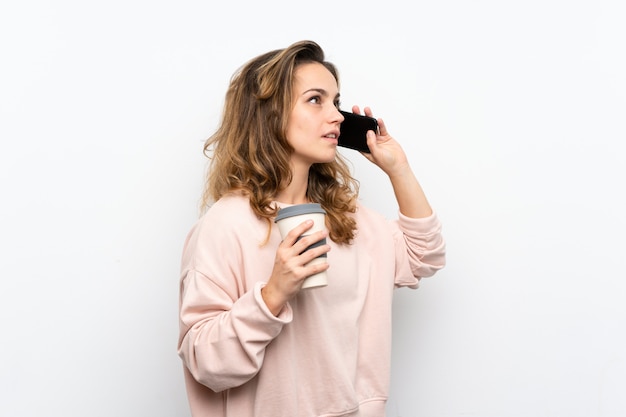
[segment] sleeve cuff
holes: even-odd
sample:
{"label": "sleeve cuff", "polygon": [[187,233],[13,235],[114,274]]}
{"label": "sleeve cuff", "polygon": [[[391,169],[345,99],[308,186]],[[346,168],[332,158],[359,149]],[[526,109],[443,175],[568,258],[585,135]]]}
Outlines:
{"label": "sleeve cuff", "polygon": [[440,222],[437,215],[434,211],[430,216],[422,218],[414,218],[408,217],[404,215],[398,211],[398,221],[401,228],[405,230],[409,230],[421,234],[431,234],[434,230],[439,231],[441,227]]}
{"label": "sleeve cuff", "polygon": [[261,294],[261,289],[267,284],[264,282],[259,282],[255,284],[253,291],[256,302],[262,312],[271,320],[279,323],[286,324],[291,322],[293,318],[293,312],[291,307],[289,303],[285,304],[278,316],[274,316],[269,309],[265,303]]}

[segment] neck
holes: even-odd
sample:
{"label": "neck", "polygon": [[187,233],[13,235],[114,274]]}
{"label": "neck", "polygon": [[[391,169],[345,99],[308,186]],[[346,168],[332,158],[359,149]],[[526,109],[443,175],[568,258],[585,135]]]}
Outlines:
{"label": "neck", "polygon": [[305,170],[304,168],[298,169],[292,169],[292,174],[293,174],[291,183],[284,189],[279,192],[276,197],[277,201],[287,204],[302,204],[310,202],[307,197],[308,178],[309,172],[309,167],[307,166]]}

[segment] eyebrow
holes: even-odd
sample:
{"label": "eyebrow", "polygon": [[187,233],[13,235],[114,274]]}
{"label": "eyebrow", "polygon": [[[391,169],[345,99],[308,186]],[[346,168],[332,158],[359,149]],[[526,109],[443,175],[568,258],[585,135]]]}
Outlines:
{"label": "eyebrow", "polygon": [[[310,92],[316,92],[324,96],[329,96],[328,91],[324,89],[320,88],[312,88],[303,92],[302,95],[306,94]],[[335,97],[335,99],[339,99],[340,95],[340,93],[337,93]]]}

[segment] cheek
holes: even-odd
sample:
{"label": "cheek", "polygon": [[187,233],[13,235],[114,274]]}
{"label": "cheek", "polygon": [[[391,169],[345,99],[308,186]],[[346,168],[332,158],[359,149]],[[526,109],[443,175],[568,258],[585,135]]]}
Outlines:
{"label": "cheek", "polygon": [[292,118],[289,123],[287,127],[287,139],[289,143],[293,145],[294,142],[302,140],[307,131],[307,126],[305,120],[300,120],[297,118]]}

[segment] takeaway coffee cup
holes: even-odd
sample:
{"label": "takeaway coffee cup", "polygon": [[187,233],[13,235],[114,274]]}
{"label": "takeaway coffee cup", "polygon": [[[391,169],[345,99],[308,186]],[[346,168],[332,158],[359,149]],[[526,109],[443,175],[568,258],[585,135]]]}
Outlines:
{"label": "takeaway coffee cup", "polygon": [[[290,206],[280,209],[275,220],[283,240],[290,231],[303,222],[310,219],[315,224],[300,237],[302,237],[325,229],[325,217],[326,213],[320,204],[314,203],[303,204]],[[326,271],[322,271],[306,278],[302,286],[303,289],[323,286],[327,286],[327,276]],[[307,265],[327,262],[326,253],[309,262]],[[307,248],[308,249],[326,244],[325,238],[320,241],[313,244]]]}

